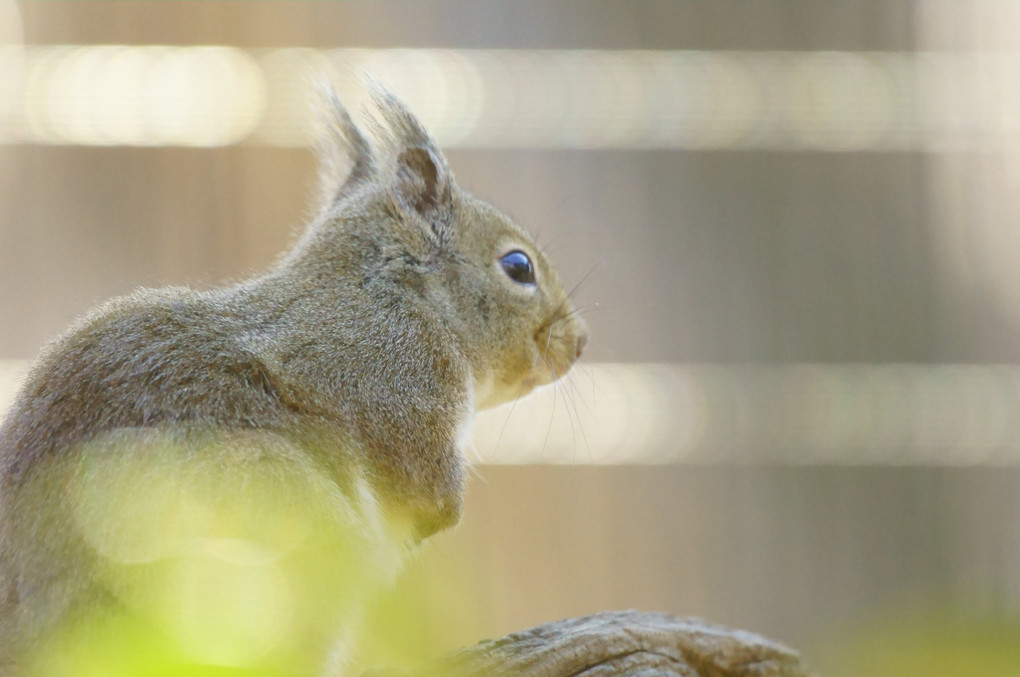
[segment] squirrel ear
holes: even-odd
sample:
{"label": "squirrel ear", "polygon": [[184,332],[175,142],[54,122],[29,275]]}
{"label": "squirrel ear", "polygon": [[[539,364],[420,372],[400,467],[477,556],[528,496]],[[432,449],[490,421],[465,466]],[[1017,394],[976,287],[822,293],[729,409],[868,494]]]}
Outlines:
{"label": "squirrel ear", "polygon": [[316,148],[320,163],[319,179],[321,200],[327,209],[334,204],[350,185],[358,183],[374,174],[376,167],[372,146],[368,139],[354,123],[334,88],[327,80],[318,82],[319,102],[317,109],[321,130]]}
{"label": "squirrel ear", "polygon": [[427,220],[438,233],[438,228],[445,224],[452,202],[451,184],[445,163],[426,146],[403,147],[398,156],[393,181],[393,191],[401,207],[419,214]]}
{"label": "squirrel ear", "polygon": [[395,94],[376,81],[370,81],[371,92],[387,128],[386,132],[394,147],[395,163],[392,186],[395,197],[402,208],[418,213],[430,223],[438,235],[449,219],[453,200],[453,177],[445,158],[434,140],[418,119]]}

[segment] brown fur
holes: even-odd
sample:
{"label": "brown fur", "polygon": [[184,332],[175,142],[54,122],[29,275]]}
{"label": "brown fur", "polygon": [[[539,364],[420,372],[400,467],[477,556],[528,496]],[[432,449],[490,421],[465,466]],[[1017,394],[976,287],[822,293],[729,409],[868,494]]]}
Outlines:
{"label": "brown fur", "polygon": [[[379,154],[333,95],[327,95],[331,142],[323,151],[323,208],[291,251],[269,272],[238,284],[203,292],[182,288],[143,290],[100,306],[45,349],[0,430],[0,674],[15,674],[14,656],[67,617],[86,613],[118,590],[98,573],[103,558],[74,528],[75,482],[107,478],[82,458],[156,457],[154,448],[174,450],[166,469],[187,458],[185,477],[264,475],[325,486],[339,497],[331,528],[358,534],[357,517],[343,507],[364,479],[389,520],[406,520],[411,542],[457,523],[461,511],[464,480],[463,432],[475,410],[520,396],[566,372],[579,354],[585,334],[551,267],[530,237],[506,216],[458,188],[442,154],[419,122],[393,95],[377,87]],[[526,252],[536,266],[537,285],[529,289],[510,280],[499,266],[498,257],[515,248]],[[97,509],[113,524],[130,520],[114,497]],[[346,156],[352,168],[343,182],[337,178]]]}

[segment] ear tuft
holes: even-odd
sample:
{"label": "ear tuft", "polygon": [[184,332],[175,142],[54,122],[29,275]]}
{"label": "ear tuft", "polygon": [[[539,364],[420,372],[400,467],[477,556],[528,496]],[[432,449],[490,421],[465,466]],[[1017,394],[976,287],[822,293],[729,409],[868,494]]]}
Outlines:
{"label": "ear tuft", "polygon": [[441,157],[438,146],[427,130],[401,99],[391,90],[374,77],[368,76],[366,80],[366,84],[371,96],[387,127],[390,134],[398,145],[404,147],[421,146],[430,150],[436,155]]}
{"label": "ear tuft", "polygon": [[369,85],[372,96],[386,128],[383,132],[392,144],[395,163],[392,185],[393,192],[401,208],[418,214],[427,221],[438,236],[442,236],[444,228],[448,227],[453,205],[453,177],[446,160],[435,141],[417,118],[395,94],[376,80],[370,80]]}
{"label": "ear tuft", "polygon": [[322,80],[317,85],[319,103],[317,110],[321,131],[315,148],[320,161],[319,182],[321,203],[328,210],[349,186],[361,182],[375,174],[376,166],[372,145],[366,136],[355,124],[336,91],[328,81]]}

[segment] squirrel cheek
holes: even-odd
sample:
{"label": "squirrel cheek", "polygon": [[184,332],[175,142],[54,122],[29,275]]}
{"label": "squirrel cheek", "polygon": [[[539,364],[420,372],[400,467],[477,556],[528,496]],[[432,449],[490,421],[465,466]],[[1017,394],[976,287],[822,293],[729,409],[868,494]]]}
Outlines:
{"label": "squirrel cheek", "polygon": [[537,386],[546,383],[550,380],[547,376],[548,366],[541,349],[536,340],[535,342],[527,342],[517,351],[514,359],[507,361],[502,379],[508,390],[512,391],[515,398],[524,396]]}

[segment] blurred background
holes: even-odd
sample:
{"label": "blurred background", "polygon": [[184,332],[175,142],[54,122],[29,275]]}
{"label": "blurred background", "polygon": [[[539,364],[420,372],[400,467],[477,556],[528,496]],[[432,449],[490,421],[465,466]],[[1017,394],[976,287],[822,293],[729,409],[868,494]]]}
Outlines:
{"label": "blurred background", "polygon": [[97,302],[137,287],[182,284],[203,287],[263,270],[293,239],[312,210],[315,168],[308,94],[316,75],[327,71],[356,106],[358,77],[369,70],[399,93],[435,132],[463,186],[498,205],[539,236],[586,311],[593,335],[583,363],[562,386],[479,417],[474,452],[478,461],[462,526],[433,540],[394,593],[364,656],[415,658],[555,619],[612,608],[638,608],[698,616],[782,639],[826,675],[1020,675],[1020,190],[1020,5],[1014,2],[821,2],[794,0],[476,2],[35,3],[0,0],[0,403],[4,407],[40,347]]}

